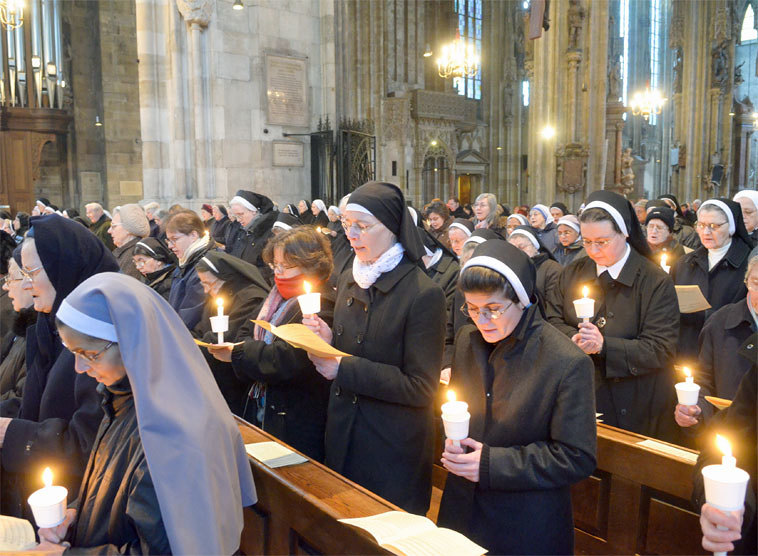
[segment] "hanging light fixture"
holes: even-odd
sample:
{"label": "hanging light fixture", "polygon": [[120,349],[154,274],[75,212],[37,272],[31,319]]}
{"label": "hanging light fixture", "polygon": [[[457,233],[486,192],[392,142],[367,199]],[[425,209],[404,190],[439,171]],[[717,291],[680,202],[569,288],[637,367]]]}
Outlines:
{"label": "hanging light fixture", "polygon": [[426,43],[425,50],[423,54],[423,57],[427,58],[432,56],[433,54],[431,47],[432,46],[428,43]]}
{"label": "hanging light fixture", "polygon": [[459,31],[456,34],[456,39],[450,44],[442,47],[442,54],[437,60],[438,72],[439,76],[444,78],[453,77],[474,77],[477,73],[479,69],[479,59],[475,52],[473,44],[467,44],[462,40]]}
{"label": "hanging light fixture", "polygon": [[660,92],[651,90],[648,84],[645,91],[635,93],[631,99],[630,106],[633,116],[642,115],[647,122],[651,114],[657,115],[661,113],[663,105],[667,99],[663,97]]}
{"label": "hanging light fixture", "polygon": [[97,127],[102,127],[103,124],[102,123],[99,117],[99,115],[96,115],[96,117],[94,125]]}
{"label": "hanging light fixture", "polygon": [[242,10],[244,7],[242,0],[235,0],[233,4],[233,9],[236,10]]}
{"label": "hanging light fixture", "polygon": [[0,0],[0,22],[5,28],[11,30],[23,26],[24,8],[23,0]]}

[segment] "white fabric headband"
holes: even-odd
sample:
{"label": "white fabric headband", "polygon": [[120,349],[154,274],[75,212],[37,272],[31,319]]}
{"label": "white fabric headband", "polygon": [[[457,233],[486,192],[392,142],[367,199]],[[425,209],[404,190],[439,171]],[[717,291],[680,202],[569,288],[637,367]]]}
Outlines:
{"label": "white fabric headband", "polygon": [[474,236],[472,235],[464,241],[464,246],[468,243],[473,242],[479,244],[483,243],[487,240],[484,237],[480,236]]}
{"label": "white fabric headband", "polygon": [[472,258],[464,265],[463,270],[473,266],[479,266],[488,268],[504,276],[511,285],[516,293],[520,301],[524,307],[529,307],[531,303],[529,298],[522,283],[515,273],[505,264],[499,260],[489,256],[477,256]]}
{"label": "white fabric headband", "polygon": [[584,211],[594,208],[599,208],[607,212],[613,219],[625,237],[629,237],[629,232],[622,216],[618,210],[610,204],[603,201],[596,200],[589,203],[584,207]]}
{"label": "white fabric headband", "polygon": [[569,226],[581,235],[581,230],[579,226],[574,222],[570,219],[565,217],[561,217],[563,218],[560,218],[557,224],[558,226],[563,225]]}
{"label": "white fabric headband", "polygon": [[360,204],[352,203],[348,203],[345,208],[345,211],[350,211],[359,212],[367,214],[374,217],[373,213],[361,205]]}
{"label": "white fabric headband", "polygon": [[213,263],[205,256],[200,259],[205,262],[214,272],[218,274],[220,272],[219,271]]}
{"label": "white fabric headband", "polygon": [[735,194],[733,198],[734,201],[738,201],[741,198],[745,198],[751,200],[758,210],[758,191],[750,190],[743,190]]}
{"label": "white fabric headband", "polygon": [[280,228],[286,230],[291,230],[292,228],[291,226],[283,222],[277,221],[273,224],[272,228]]}
{"label": "white fabric headband", "polygon": [[257,212],[259,209],[247,200],[240,196],[234,196],[229,202],[230,206],[234,204],[239,204],[248,209],[249,210]]}
{"label": "white fabric headband", "polygon": [[537,204],[533,206],[531,210],[536,210],[540,212],[546,220],[549,220],[551,217],[549,209],[546,205],[541,204]]}
{"label": "white fabric headband", "polygon": [[730,236],[734,235],[736,231],[736,226],[733,213],[729,208],[723,201],[716,199],[713,199],[704,201],[698,210],[698,213],[703,210],[703,208],[709,205],[715,206],[722,210],[726,215],[728,220],[729,226],[729,232]]}
{"label": "white fabric headband", "polygon": [[329,206],[327,213],[328,212],[335,212],[335,214],[340,215],[341,213],[338,207],[333,205]]}
{"label": "white fabric headband", "polygon": [[154,255],[157,256],[157,253],[151,248],[146,244],[140,241],[135,245],[141,246],[148,250],[149,251]]}
{"label": "white fabric headband", "polygon": [[326,207],[324,202],[321,199],[317,199],[313,201],[312,205],[314,205],[321,211],[326,211]]}
{"label": "white fabric headband", "polygon": [[55,316],[62,322],[73,329],[83,334],[112,342],[119,342],[114,325],[91,317],[76,309],[64,299]]}
{"label": "white fabric headband", "polygon": [[530,233],[525,230],[516,229],[511,232],[511,236],[516,235],[520,235],[525,237],[530,240],[533,245],[538,251],[540,247],[539,243],[535,237]]}
{"label": "white fabric headband", "polygon": [[527,219],[523,215],[516,213],[515,213],[508,216],[506,221],[506,223],[508,219],[514,218],[518,220],[521,224],[522,225],[528,225],[528,223]]}
{"label": "white fabric headband", "polygon": [[470,237],[472,233],[472,231],[465,226],[459,223],[454,222],[449,225],[449,228],[457,228],[463,231],[468,236],[466,237]]}
{"label": "white fabric headband", "polygon": [[409,212],[410,213],[414,223],[414,225],[418,226],[418,214],[414,208],[412,207],[407,207]]}

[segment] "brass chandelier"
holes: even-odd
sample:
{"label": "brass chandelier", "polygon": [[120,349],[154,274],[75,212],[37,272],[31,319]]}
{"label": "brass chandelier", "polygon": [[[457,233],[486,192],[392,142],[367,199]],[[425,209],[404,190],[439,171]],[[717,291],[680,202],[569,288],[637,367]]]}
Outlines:
{"label": "brass chandelier", "polygon": [[655,90],[651,90],[648,86],[644,92],[639,92],[635,93],[630,102],[630,106],[633,115],[642,115],[647,122],[651,114],[657,115],[661,113],[663,105],[667,99],[663,97],[659,91]]}
{"label": "brass chandelier", "polygon": [[460,38],[460,32],[456,32],[456,38],[451,44],[443,46],[441,56],[437,59],[438,75],[443,78],[456,77],[474,77],[477,73],[479,69],[479,59],[475,52],[473,44],[467,44]]}
{"label": "brass chandelier", "polygon": [[5,28],[11,30],[23,26],[24,7],[23,0],[0,0],[0,22]]}

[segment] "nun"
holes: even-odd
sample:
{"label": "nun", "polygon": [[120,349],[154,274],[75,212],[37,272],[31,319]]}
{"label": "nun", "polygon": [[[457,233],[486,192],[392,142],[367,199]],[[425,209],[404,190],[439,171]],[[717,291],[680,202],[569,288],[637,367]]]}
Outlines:
{"label": "nun", "polygon": [[331,240],[331,246],[334,266],[332,274],[330,278],[330,284],[335,288],[340,275],[346,271],[352,268],[354,257],[354,252],[342,225],[342,216],[349,199],[350,193],[341,199],[338,208],[340,216],[336,227],[331,227],[333,234]]}
{"label": "nun", "polygon": [[553,252],[556,259],[562,266],[566,266],[577,258],[588,256],[582,244],[580,223],[576,216],[570,214],[560,218],[557,224],[558,244]]}
{"label": "nun", "polygon": [[327,213],[329,221],[327,227],[332,233],[332,237],[335,237],[337,233],[341,228],[341,212],[339,207],[333,205],[328,207]]}
{"label": "nun", "polygon": [[352,192],[344,213],[343,226],[355,253],[352,271],[343,273],[338,283],[333,328],[318,317],[304,318],[303,323],[349,357],[323,358],[309,355],[319,373],[332,382],[325,440],[327,466],[411,513],[425,514],[430,503],[432,464],[435,436],[433,404],[438,387],[444,339],[445,299],[443,291],[426,276],[418,264],[424,250],[401,190],[390,183],[369,182]]}
{"label": "nun", "polygon": [[272,234],[272,227],[278,216],[278,212],[269,198],[263,195],[240,189],[230,201],[230,209],[238,220],[229,226],[224,244],[226,252],[257,266],[267,282],[271,282],[273,277],[268,267],[262,259],[262,253],[269,238]]}
{"label": "nun", "polygon": [[313,201],[311,207],[311,211],[313,215],[312,225],[323,228],[327,227],[329,223],[329,219],[327,215],[327,208],[323,200],[317,199]]}
{"label": "nun", "polygon": [[451,251],[429,231],[422,227],[418,227],[420,238],[424,246],[425,254],[422,258],[425,273],[444,291],[446,299],[446,311],[450,310],[455,294],[458,276],[460,268],[455,254]]}
{"label": "nun", "polygon": [[293,215],[294,216],[299,216],[299,211],[296,205],[289,203],[290,204],[286,204],[282,212]]}
{"label": "nun", "polygon": [[529,222],[525,216],[518,213],[513,213],[507,217],[506,224],[506,238],[510,235],[515,228],[519,226],[525,226],[529,225]]}
{"label": "nun", "polygon": [[711,306],[708,310],[685,314],[681,314],[681,331],[679,341],[679,355],[683,358],[682,363],[694,363],[698,355],[698,337],[708,317],[723,306],[742,300],[746,297],[747,291],[744,281],[750,251],[753,246],[743,222],[742,210],[738,203],[725,198],[705,200],[698,209],[698,221],[696,226],[702,245],[694,251],[681,257],[672,269],[671,274],[676,285],[697,285]]}
{"label": "nun", "polygon": [[507,241],[529,256],[536,268],[536,289],[541,305],[544,309],[545,300],[557,286],[559,277],[563,268],[555,259],[553,255],[539,239],[536,230],[530,226],[521,226],[514,229]]}
{"label": "nun", "polygon": [[469,437],[460,441],[460,448],[447,439],[441,461],[448,474],[440,506],[437,525],[458,530],[494,554],[573,554],[573,520],[570,486],[588,477],[596,466],[596,433],[592,362],[571,341],[543,319],[536,302],[535,269],[528,256],[503,240],[490,240],[478,246],[462,270],[459,285],[465,296],[463,309],[475,324],[463,327],[456,337],[451,386],[459,399],[467,401],[470,414]]}
{"label": "nun", "polygon": [[39,530],[46,549],[64,548],[64,539],[72,549],[93,553],[193,554],[231,554],[237,551],[243,526],[243,508],[257,501],[251,470],[239,430],[212,379],[208,367],[181,319],[161,296],[143,284],[122,275],[106,273],[82,282],[63,302],[56,313],[59,335],[75,362],[76,372],[98,383],[97,391],[105,410],[78,495],[67,511],[65,522],[53,529]]}
{"label": "nun", "polygon": [[[672,281],[656,262],[649,258],[650,252],[631,203],[617,193],[605,190],[592,192],[580,217],[581,233],[588,256],[576,259],[563,270],[558,285],[546,302],[547,319],[592,358],[595,366],[595,392],[598,410],[607,424],[649,436],[662,436],[676,430],[671,411],[674,389],[673,361],[679,329],[678,301]],[[573,300],[581,298],[585,285],[595,302],[595,316],[586,323],[577,318]]]}
{"label": "nun", "polygon": [[[218,251],[208,251],[198,262],[196,266],[198,276],[206,297],[203,314],[198,324],[192,331],[192,335],[210,344],[217,342],[219,336],[211,330],[210,317],[217,315],[217,300],[222,300],[224,314],[229,316],[228,329],[224,336],[227,342],[237,342],[250,334],[251,318],[258,313],[269,292],[270,288],[260,273],[257,267],[229,254]],[[232,412],[241,417],[245,417],[245,408],[249,399],[247,395],[250,387],[250,381],[239,380],[232,371],[230,364],[216,360],[209,355],[208,361],[219,388]]]}
{"label": "nun", "polygon": [[212,211],[214,221],[211,225],[210,234],[216,243],[224,245],[227,230],[231,222],[228,216],[228,212],[225,206],[220,204],[218,205],[214,205]]}
{"label": "nun", "polygon": [[289,213],[280,212],[272,226],[272,232],[274,236],[278,235],[284,231],[288,231],[297,226],[301,225],[301,222],[299,218]]}
{"label": "nun", "polygon": [[531,209],[529,213],[529,223],[537,232],[539,238],[551,253],[559,243],[557,233],[557,228],[549,209],[546,205],[540,204],[536,204]]}
{"label": "nun", "polygon": [[460,257],[463,246],[467,239],[471,236],[474,231],[474,224],[470,220],[462,218],[455,218],[448,228],[448,236],[452,251],[454,252],[456,256]]}
{"label": "nun", "polygon": [[295,214],[299,216],[300,220],[305,224],[312,224],[315,218],[312,212],[311,203],[307,200],[303,199],[298,202],[297,210],[299,211]]}
{"label": "nun", "polygon": [[758,245],[758,191],[754,190],[741,190],[732,199],[740,204],[743,216],[743,220],[748,234],[754,245]]}
{"label": "nun", "polygon": [[565,216],[570,215],[568,208],[564,203],[556,201],[549,208],[550,213],[557,227],[559,220]]}
{"label": "nun", "polygon": [[172,252],[160,241],[152,236],[142,239],[134,245],[133,258],[136,269],[144,276],[145,283],[168,301],[173,277],[176,266],[176,259]]}
{"label": "nun", "polygon": [[112,254],[97,237],[76,222],[56,214],[32,218],[32,225],[21,247],[22,289],[30,293],[38,315],[35,325],[27,329],[27,347],[26,352],[27,374],[21,405],[16,419],[0,418],[0,440],[2,464],[2,514],[30,518],[27,497],[38,488],[42,471],[48,466],[56,468],[56,482],[73,492],[77,490],[103,414],[95,382],[91,377],[77,374],[74,369],[74,357],[64,349],[54,323],[54,316],[66,296],[85,279],[104,272],[119,272],[119,266]]}

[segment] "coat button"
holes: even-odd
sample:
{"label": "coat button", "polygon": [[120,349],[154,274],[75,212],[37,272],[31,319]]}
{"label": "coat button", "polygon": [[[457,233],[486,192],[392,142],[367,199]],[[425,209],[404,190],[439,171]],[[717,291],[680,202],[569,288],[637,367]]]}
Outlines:
{"label": "coat button", "polygon": [[367,313],[368,311],[368,306],[364,306],[364,312]]}
{"label": "coat button", "polygon": [[356,337],[356,343],[361,344],[362,344],[364,336],[363,334],[358,334]]}
{"label": "coat button", "polygon": [[749,344],[745,347],[750,350],[751,348],[752,350],[754,346],[753,344]]}
{"label": "coat button", "polygon": [[352,404],[357,404],[358,398],[359,397],[355,394],[354,393],[352,400]]}
{"label": "coat button", "polygon": [[346,301],[347,306],[352,306],[354,300],[353,297],[348,297]]}
{"label": "coat button", "polygon": [[632,375],[637,375],[638,373],[638,369],[636,367],[632,367],[630,371]]}
{"label": "coat button", "polygon": [[626,416],[627,414],[627,409],[621,409],[620,413],[621,413],[622,416]]}
{"label": "coat button", "polygon": [[339,386],[338,385],[335,389],[335,396],[340,396],[341,394],[341,387]]}
{"label": "coat button", "polygon": [[335,326],[335,331],[337,335],[342,335],[344,331],[344,328],[342,324],[339,324]]}

